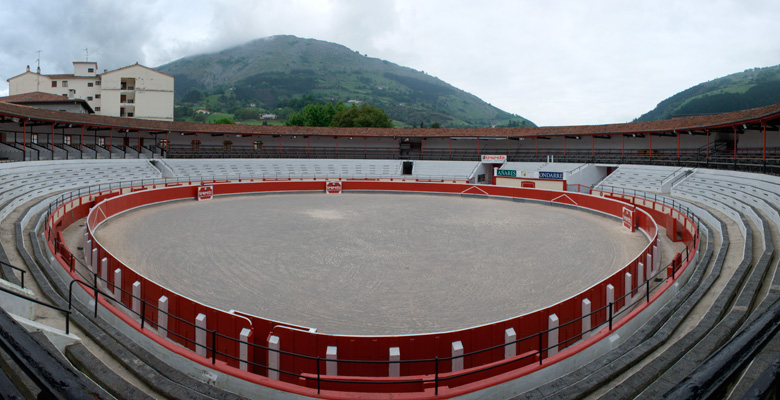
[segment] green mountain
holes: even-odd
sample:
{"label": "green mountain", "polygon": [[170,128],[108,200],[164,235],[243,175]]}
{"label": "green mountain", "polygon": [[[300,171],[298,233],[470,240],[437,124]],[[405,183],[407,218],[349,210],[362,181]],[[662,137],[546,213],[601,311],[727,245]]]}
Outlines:
{"label": "green mountain", "polygon": [[681,92],[659,103],[656,108],[636,119],[635,122],[640,122],[667,119],[679,116],[728,112],[741,110],[780,103],[780,65],[771,67],[750,69],[743,72],[733,74],[697,85]]}
{"label": "green mountain", "polygon": [[257,112],[277,114],[282,119],[310,101],[361,102],[383,108],[398,126],[429,126],[436,121],[443,127],[488,127],[493,125],[534,126],[531,122],[522,117],[501,110],[468,93],[427,74],[383,60],[362,55],[341,45],[327,42],[290,36],[273,36],[215,53],[186,57],[156,68],[175,77],[175,84],[177,120],[190,120],[198,115],[192,112],[200,107],[212,111],[212,118],[216,115],[237,116],[239,120],[252,118]]}

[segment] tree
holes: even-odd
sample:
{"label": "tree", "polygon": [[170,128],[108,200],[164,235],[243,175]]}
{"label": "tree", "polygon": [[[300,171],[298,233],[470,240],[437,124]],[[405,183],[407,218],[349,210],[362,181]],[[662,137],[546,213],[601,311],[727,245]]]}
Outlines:
{"label": "tree", "polygon": [[435,121],[431,124],[431,128],[437,129],[435,128],[440,128],[440,125],[438,121]]}
{"label": "tree", "polygon": [[189,107],[183,106],[175,106],[174,109],[174,120],[177,121],[183,121],[195,115],[194,111]]}
{"label": "tree", "polygon": [[259,119],[260,111],[256,108],[244,108],[236,111],[235,116],[236,120],[244,121],[246,120]]}
{"label": "tree", "polygon": [[216,119],[214,122],[214,124],[235,124],[235,122],[231,119],[227,117],[223,117]]}
{"label": "tree", "polygon": [[297,97],[285,100],[281,100],[277,102],[277,108],[291,108],[297,111],[302,110],[306,106],[310,104],[321,104],[324,102],[318,99],[312,95],[308,94],[301,97]]}
{"label": "tree", "polygon": [[198,102],[202,100],[204,96],[202,92],[196,89],[193,89],[182,97],[181,101],[184,102],[188,102],[193,103]]}
{"label": "tree", "polygon": [[393,122],[383,110],[370,105],[363,104],[359,108],[355,105],[349,108],[339,111],[334,115],[330,126],[339,127],[370,127],[393,128]]}
{"label": "tree", "polygon": [[330,126],[335,115],[340,112],[346,110],[346,106],[340,102],[334,106],[332,103],[318,104],[310,104],[304,107],[300,112],[291,114],[286,124],[289,126],[317,126],[321,127]]}

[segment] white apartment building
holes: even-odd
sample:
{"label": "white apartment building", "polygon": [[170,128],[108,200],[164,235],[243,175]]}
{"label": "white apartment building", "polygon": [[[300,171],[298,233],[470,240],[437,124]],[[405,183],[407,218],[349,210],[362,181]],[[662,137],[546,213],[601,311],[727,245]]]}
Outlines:
{"label": "white apartment building", "polygon": [[97,115],[101,115],[156,120],[173,121],[174,97],[174,80],[172,76],[138,64],[128,66],[114,70],[97,73],[98,67],[96,62],[73,62],[74,74],[42,75],[39,70],[33,73],[28,66],[26,72],[9,79],[9,95],[40,92],[64,96],[70,99],[85,99]]}

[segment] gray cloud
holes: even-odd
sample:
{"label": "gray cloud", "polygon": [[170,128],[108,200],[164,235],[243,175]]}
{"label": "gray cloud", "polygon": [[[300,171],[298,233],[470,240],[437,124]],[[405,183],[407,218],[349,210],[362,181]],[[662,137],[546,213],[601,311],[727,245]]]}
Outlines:
{"label": "gray cloud", "polygon": [[[0,0],[0,5],[13,12],[0,29],[2,36],[0,74],[8,78],[23,72],[26,65],[35,68],[36,50],[40,50],[43,73],[72,73],[71,61],[84,59],[84,49],[89,47],[90,59],[98,61],[101,68],[114,69],[137,62],[154,67],[188,55],[216,51],[254,39],[279,34],[289,34],[340,43],[359,52],[427,72],[504,109],[545,125],[594,124],[628,121],[649,110],[665,98],[698,83],[749,68],[780,64],[780,43],[775,20],[780,11],[780,2],[769,0],[709,0],[634,2],[611,0],[590,1],[564,0],[554,2],[485,0],[479,2],[460,0],[392,0],[370,1],[338,0],[188,1],[184,0],[119,2],[95,0],[72,0],[41,3]],[[8,90],[0,85],[0,95]]]}

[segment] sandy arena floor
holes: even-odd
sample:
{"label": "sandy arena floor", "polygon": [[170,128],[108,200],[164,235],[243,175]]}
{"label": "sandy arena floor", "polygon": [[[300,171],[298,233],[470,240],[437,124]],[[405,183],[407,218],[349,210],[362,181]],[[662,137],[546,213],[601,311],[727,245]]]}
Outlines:
{"label": "sandy arena floor", "polygon": [[458,329],[504,319],[538,309],[571,296],[591,286],[632,260],[648,242],[642,233],[627,233],[618,220],[564,208],[499,200],[442,196],[344,193],[340,195],[312,194],[258,195],[215,198],[207,202],[182,201],[138,209],[111,219],[98,230],[98,241],[141,274],[185,296],[225,310],[234,309],[267,318],[317,328],[319,332],[345,334],[405,334]]}

